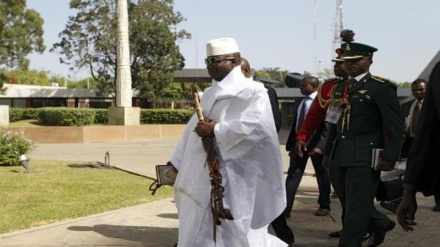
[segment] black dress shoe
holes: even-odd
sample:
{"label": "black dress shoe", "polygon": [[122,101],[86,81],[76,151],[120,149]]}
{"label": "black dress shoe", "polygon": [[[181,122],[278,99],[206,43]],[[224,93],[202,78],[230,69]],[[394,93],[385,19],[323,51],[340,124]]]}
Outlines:
{"label": "black dress shoe", "polygon": [[363,242],[369,239],[370,237],[369,231],[368,233],[367,231],[363,237]]}
{"label": "black dress shoe", "polygon": [[390,222],[386,228],[383,231],[379,232],[371,233],[369,240],[368,247],[375,247],[380,245],[384,241],[386,233],[389,231],[391,231],[396,225],[397,224],[393,221],[390,221]]}
{"label": "black dress shoe", "polygon": [[[329,235],[330,238],[340,238],[341,234],[341,231],[334,231],[336,232],[331,232]],[[363,237],[363,241],[367,240],[368,238],[369,240],[370,235],[367,231]]]}
{"label": "black dress shoe", "polygon": [[381,201],[380,204],[381,207],[395,214],[398,206],[399,206],[400,202],[401,202],[402,198],[397,199],[392,201]]}
{"label": "black dress shoe", "polygon": [[329,235],[330,238],[340,238],[341,232],[342,231],[334,231],[336,232],[331,232]]}
{"label": "black dress shoe", "polygon": [[330,210],[330,208],[326,208],[320,207],[316,210],[318,211],[315,211],[314,215],[317,216],[325,216],[329,214]]}

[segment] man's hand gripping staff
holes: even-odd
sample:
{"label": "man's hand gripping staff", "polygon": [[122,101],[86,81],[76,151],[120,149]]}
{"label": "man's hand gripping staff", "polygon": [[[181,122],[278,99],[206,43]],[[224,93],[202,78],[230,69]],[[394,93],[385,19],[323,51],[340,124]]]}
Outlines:
{"label": "man's hand gripping staff", "polygon": [[223,201],[223,195],[224,189],[222,186],[222,176],[220,172],[220,166],[218,158],[216,152],[214,148],[214,127],[216,123],[211,119],[206,118],[203,114],[202,109],[200,106],[199,96],[195,87],[192,87],[192,91],[195,104],[196,108],[196,111],[199,121],[197,125],[194,130],[202,139],[202,144],[207,156],[204,164],[208,166],[211,180],[211,209],[213,217],[213,228],[214,242],[216,239],[216,225],[221,225],[220,219],[234,220],[234,219],[229,209],[224,208]]}

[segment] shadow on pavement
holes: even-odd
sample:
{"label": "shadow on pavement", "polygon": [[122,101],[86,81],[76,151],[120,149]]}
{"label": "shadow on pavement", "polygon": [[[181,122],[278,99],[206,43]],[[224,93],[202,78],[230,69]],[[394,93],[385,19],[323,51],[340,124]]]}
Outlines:
{"label": "shadow on pavement", "polygon": [[122,239],[134,242],[138,242],[144,245],[149,246],[170,246],[168,245],[164,245],[163,240],[168,239],[171,244],[177,242],[177,228],[150,227],[142,226],[111,225],[105,224],[91,226],[74,226],[68,227],[68,230],[75,231],[92,231],[100,234],[106,237],[111,238]]}

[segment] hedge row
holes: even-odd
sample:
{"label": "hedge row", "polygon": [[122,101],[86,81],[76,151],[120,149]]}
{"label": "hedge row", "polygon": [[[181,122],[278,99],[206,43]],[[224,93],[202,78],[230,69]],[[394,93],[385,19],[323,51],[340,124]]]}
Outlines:
{"label": "hedge row", "polygon": [[22,120],[31,119],[38,119],[39,113],[41,109],[45,109],[43,108],[30,108],[26,109],[18,108],[9,108],[9,120],[10,122],[14,122]]}
{"label": "hedge row", "polygon": [[[27,109],[13,108],[9,109],[10,122],[28,119],[33,119],[38,120],[39,123],[43,125],[54,126],[82,126],[94,124],[108,124],[108,109],[73,108],[65,108],[57,107],[55,108],[49,107],[47,108],[32,108]],[[159,109],[141,109],[140,114],[140,124],[186,124],[194,113],[194,110],[181,110]]]}

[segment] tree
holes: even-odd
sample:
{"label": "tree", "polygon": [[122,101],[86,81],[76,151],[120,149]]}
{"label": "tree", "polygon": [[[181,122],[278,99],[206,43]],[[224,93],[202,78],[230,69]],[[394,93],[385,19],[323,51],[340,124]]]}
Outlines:
{"label": "tree", "polygon": [[313,73],[306,71],[304,71],[303,76],[313,76]]}
{"label": "tree", "polygon": [[397,87],[404,88],[411,88],[411,86],[412,82],[403,82],[401,83],[395,83]]}
{"label": "tree", "polygon": [[70,88],[85,88],[83,89],[90,88],[98,88],[98,82],[91,77],[90,78],[80,79],[82,80],[74,81],[68,80],[67,83],[67,87]]}
{"label": "tree", "polygon": [[43,27],[43,20],[37,12],[30,9],[26,9],[26,0],[0,0],[0,65],[3,65],[9,68],[17,68],[23,70],[27,70],[29,65],[29,60],[25,57],[30,53],[35,52],[42,53],[45,49],[44,40],[42,37],[44,32]]}
{"label": "tree", "polygon": [[7,81],[8,80],[7,75],[3,72],[5,71],[0,70],[0,95],[4,95],[6,92],[7,91],[5,87],[4,89],[4,81]]}
{"label": "tree", "polygon": [[264,70],[256,70],[254,75],[254,79],[258,79],[260,77],[266,78],[270,78],[270,75]]}
{"label": "tree", "polygon": [[32,85],[49,86],[52,81],[51,80],[48,76],[48,72],[43,70],[31,70],[11,69],[13,70],[0,69],[0,81],[1,81],[5,83],[15,84]]}
{"label": "tree", "polygon": [[317,73],[317,77],[322,81],[324,81],[333,77],[335,77],[333,69],[328,68],[324,68],[323,70]]}
{"label": "tree", "polygon": [[255,72],[255,77],[262,77],[272,79],[283,83],[279,84],[278,84],[270,85],[274,87],[279,87],[284,85],[284,82],[286,75],[290,72],[286,70],[282,71],[279,67],[274,67],[276,68],[264,68]]}
{"label": "tree", "polygon": [[[176,41],[192,37],[184,30],[177,31],[176,26],[185,20],[180,13],[173,10],[173,0],[139,0],[129,2],[129,17],[132,88],[137,90],[140,96],[148,98],[162,97],[162,90],[171,82],[174,71],[183,68],[184,60]],[[61,54],[60,62],[72,65],[71,69],[78,68],[87,68],[90,72],[92,77],[97,81],[101,96],[114,95],[116,88],[116,45],[117,33],[116,0],[70,0],[70,8],[78,10],[76,16],[70,16],[65,30],[60,33],[61,41],[53,45],[52,51],[57,51]]]}

